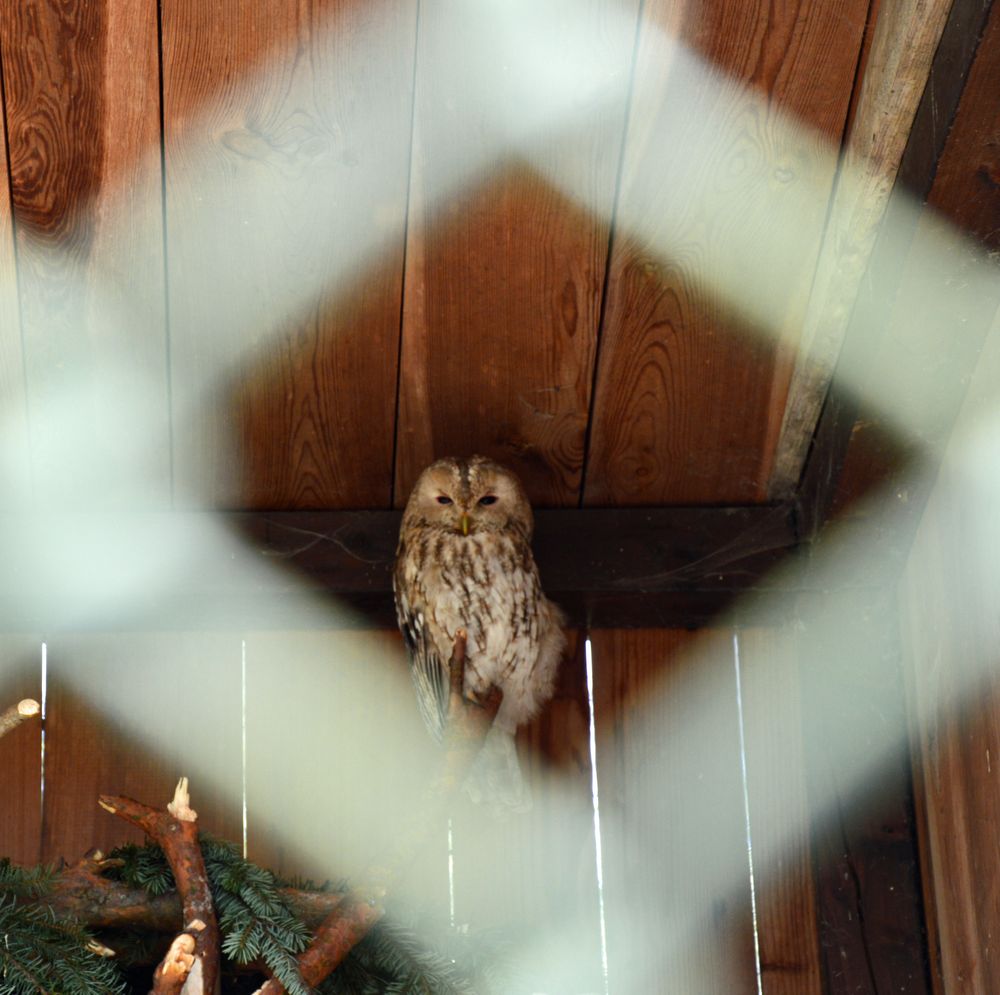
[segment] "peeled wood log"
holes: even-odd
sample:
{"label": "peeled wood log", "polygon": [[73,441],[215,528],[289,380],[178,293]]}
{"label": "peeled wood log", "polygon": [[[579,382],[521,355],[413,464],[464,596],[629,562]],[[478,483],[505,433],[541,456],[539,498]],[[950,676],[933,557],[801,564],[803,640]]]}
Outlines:
{"label": "peeled wood log", "polygon": [[0,714],[0,738],[30,718],[40,715],[40,706],[38,702],[32,699],[23,699],[15,705],[11,706]]}

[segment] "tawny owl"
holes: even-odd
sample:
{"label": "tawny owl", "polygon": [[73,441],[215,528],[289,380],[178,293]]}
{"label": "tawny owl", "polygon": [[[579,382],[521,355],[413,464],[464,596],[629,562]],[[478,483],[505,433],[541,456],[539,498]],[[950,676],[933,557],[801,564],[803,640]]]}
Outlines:
{"label": "tawny owl", "polygon": [[565,643],[560,610],[543,595],[530,545],[533,515],[520,481],[512,472],[484,457],[442,459],[427,467],[416,482],[403,514],[394,573],[397,616],[409,655],[420,710],[431,731],[440,739],[444,728],[449,690],[448,665],[458,628],[468,633],[464,692],[479,698],[496,685],[503,693],[502,702],[477,765],[466,785],[471,794],[504,807],[520,807],[528,802],[520,776],[513,739],[516,728],[531,718],[552,693],[554,678]]}

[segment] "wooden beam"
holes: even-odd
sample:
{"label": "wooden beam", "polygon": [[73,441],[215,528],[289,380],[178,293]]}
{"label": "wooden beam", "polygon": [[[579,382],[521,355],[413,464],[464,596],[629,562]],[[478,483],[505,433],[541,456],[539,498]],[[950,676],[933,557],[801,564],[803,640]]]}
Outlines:
{"label": "wooden beam", "polygon": [[[909,208],[909,194],[927,200],[937,213],[963,224],[967,231],[993,248],[1000,220],[1000,196],[989,182],[990,142],[996,115],[988,97],[1000,82],[1000,64],[986,31],[992,12],[977,0],[956,0],[940,43],[929,82],[900,167],[898,183],[868,269],[838,365],[838,376],[825,403],[799,490],[800,523],[804,539],[816,538],[829,518],[840,515],[877,483],[907,496],[904,503],[888,501],[878,529],[881,542],[907,551],[926,498],[927,484],[917,493],[910,478],[919,459],[928,471],[928,458],[948,437],[997,304],[986,295],[962,294],[970,253],[956,250],[948,261],[952,271],[938,274],[948,320],[936,342],[915,342],[910,332],[909,297],[922,290],[921,253],[934,244],[934,229]],[[904,382],[912,395],[926,397],[935,415],[922,431],[920,449],[907,442],[888,421],[884,410],[864,398],[884,399],[884,384]]]}
{"label": "wooden beam", "polygon": [[771,499],[787,498],[797,486],[849,324],[853,308],[881,224],[952,0],[903,0],[897,3],[880,4],[868,58],[846,144],[792,377],[769,488]]}
{"label": "wooden beam", "polygon": [[[173,513],[124,516],[7,516],[0,519],[0,548],[5,549],[5,570],[0,585],[0,626],[8,628],[193,628],[395,626],[390,578],[400,515],[390,511],[201,514]],[[767,574],[795,549],[797,537],[791,506],[771,507],[539,510],[534,548],[546,591],[566,610],[572,626],[702,626],[742,595],[791,588],[796,578]],[[352,621],[335,604],[362,613]]]}

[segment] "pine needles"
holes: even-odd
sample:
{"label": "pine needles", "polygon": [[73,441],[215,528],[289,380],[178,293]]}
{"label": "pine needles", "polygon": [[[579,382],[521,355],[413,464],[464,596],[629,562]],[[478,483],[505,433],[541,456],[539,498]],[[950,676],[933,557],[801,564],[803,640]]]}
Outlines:
{"label": "pine needles", "polygon": [[[121,995],[126,989],[116,962],[96,956],[94,938],[71,919],[56,916],[43,900],[56,878],[48,867],[24,868],[0,859],[0,994],[5,995]],[[499,943],[491,939],[484,944],[446,929],[436,941],[428,944],[426,931],[383,918],[319,987],[321,995],[477,995],[508,990],[495,972]],[[274,874],[243,859],[234,845],[202,835],[200,842],[219,920],[223,955],[232,967],[252,965],[271,971],[291,995],[312,995],[298,974],[296,955],[310,943],[309,928],[288,908]],[[104,873],[157,897],[175,888],[172,873],[159,846],[125,845],[111,852],[104,862]]]}
{"label": "pine needles", "polygon": [[93,937],[70,920],[58,917],[45,905],[18,905],[14,893],[0,899],[0,988],[4,995],[118,995],[125,990],[116,965],[92,952]]}
{"label": "pine needles", "polygon": [[[483,955],[482,944],[468,938],[449,937],[447,953],[432,949],[414,928],[390,919],[382,919],[352,951],[334,973],[318,987],[322,995],[464,995],[504,990],[494,981],[500,977],[495,956]],[[291,913],[281,896],[276,876],[242,858],[234,845],[202,835],[200,842],[219,918],[223,955],[235,964],[265,963],[291,995],[309,995],[309,989],[300,980],[294,956],[306,947],[311,936],[303,923]],[[126,882],[157,895],[173,888],[172,875],[160,848],[154,845],[138,846],[130,845],[114,850],[110,856],[123,862],[115,873]],[[500,943],[487,943],[494,955]],[[332,891],[347,890],[342,884]]]}
{"label": "pine needles", "polygon": [[[310,995],[300,977],[295,962],[295,955],[306,947],[309,939],[308,929],[290,911],[281,897],[273,874],[243,859],[234,845],[202,835],[200,843],[219,921],[223,955],[235,964],[244,965],[260,961],[279,979],[291,995]],[[109,856],[123,862],[117,873],[128,884],[143,888],[153,895],[162,894],[174,887],[172,874],[161,849],[152,844],[144,846],[127,845],[115,850]]]}

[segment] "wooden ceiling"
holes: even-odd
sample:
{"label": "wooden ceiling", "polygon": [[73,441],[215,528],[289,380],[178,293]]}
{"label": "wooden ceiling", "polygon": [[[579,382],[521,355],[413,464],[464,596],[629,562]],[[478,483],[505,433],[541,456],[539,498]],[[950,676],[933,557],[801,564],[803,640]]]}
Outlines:
{"label": "wooden ceiling", "polygon": [[[292,509],[399,508],[421,467],[437,456],[477,451],[497,457],[521,472],[536,505],[555,507],[755,504],[790,497],[798,485],[859,285],[943,34],[965,41],[966,52],[938,71],[938,85],[953,80],[953,105],[921,128],[946,134],[987,19],[983,6],[934,0],[801,0],[786,3],[658,0],[569,4],[596,48],[631,78],[617,104],[600,104],[593,132],[541,148],[543,167],[513,155],[439,205],[427,194],[446,151],[460,159],[477,137],[451,129],[475,116],[476,87],[464,91],[440,68],[477,28],[463,2],[262,1],[144,0],[20,0],[0,6],[8,185],[0,185],[0,280],[18,289],[0,317],[0,371],[8,451],[29,454],[2,499],[8,508],[43,499],[72,503],[88,470],[64,458],[68,438],[82,453],[113,449],[123,421],[143,425],[143,442],[120,457],[142,466],[141,503],[153,508]],[[760,337],[710,292],[711,242],[728,236],[693,213],[670,261],[651,255],[648,231],[616,223],[644,211],[655,229],[657,197],[669,200],[679,165],[663,158],[664,130],[677,115],[677,76],[654,43],[659,31],[671,34],[731,77],[730,109],[764,171],[791,185],[807,175],[825,194],[803,226],[815,234],[783,288],[785,324],[778,337]],[[270,329],[249,331],[231,316],[266,309],[283,282],[306,270],[322,274],[325,239],[304,227],[291,252],[260,253],[237,285],[224,281],[225,244],[282,227],[284,215],[266,196],[267,176],[298,181],[304,200],[333,197],[344,204],[345,238],[389,234],[376,257],[360,256],[351,278]],[[813,128],[813,142],[790,167],[770,130],[775,109]],[[740,169],[747,147],[720,148],[711,176]],[[124,361],[143,388],[122,408],[117,381]],[[76,404],[70,426],[47,415],[64,391]],[[864,188],[843,190],[837,161],[858,165]],[[251,203],[238,195],[245,177],[261,176],[264,193]],[[227,236],[213,243],[191,218],[213,217]],[[839,253],[831,279],[814,279],[819,259]],[[502,77],[503,67],[470,62],[464,71]],[[591,207],[585,209],[564,191],[584,183]],[[631,33],[606,30],[612,12],[627,18]],[[105,320],[110,299],[123,320]]]}

